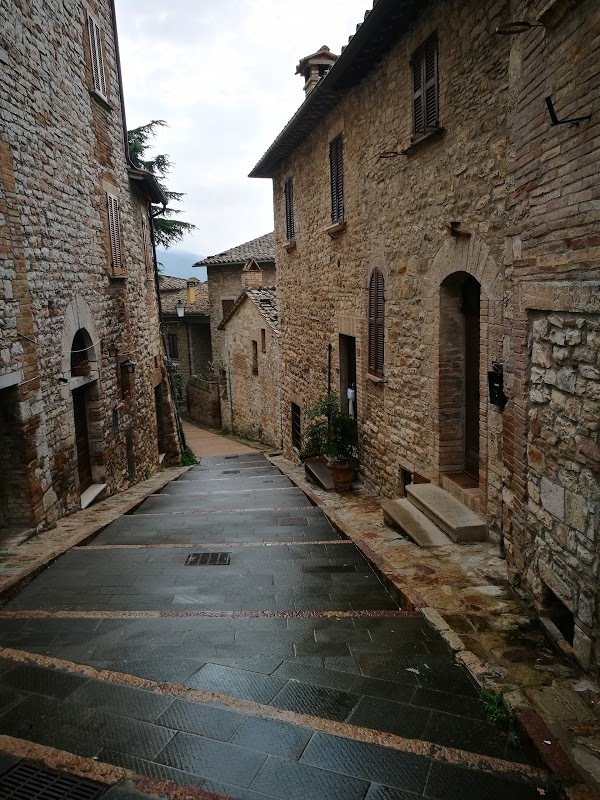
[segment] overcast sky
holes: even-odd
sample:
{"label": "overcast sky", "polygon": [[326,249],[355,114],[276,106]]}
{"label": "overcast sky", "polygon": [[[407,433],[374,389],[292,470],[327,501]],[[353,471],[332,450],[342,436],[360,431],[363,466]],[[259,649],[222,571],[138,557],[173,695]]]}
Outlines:
{"label": "overcast sky", "polygon": [[156,139],[156,152],[167,153],[175,165],[169,181],[169,188],[187,193],[182,204],[185,220],[194,223],[198,230],[174,248],[193,257],[216,253],[273,230],[271,180],[246,178],[249,172],[300,105],[304,97],[302,78],[294,74],[299,59],[327,44],[337,55],[368,7],[368,0],[181,0],[116,0],[127,122],[131,129],[154,119],[164,119],[170,126],[160,130]]}

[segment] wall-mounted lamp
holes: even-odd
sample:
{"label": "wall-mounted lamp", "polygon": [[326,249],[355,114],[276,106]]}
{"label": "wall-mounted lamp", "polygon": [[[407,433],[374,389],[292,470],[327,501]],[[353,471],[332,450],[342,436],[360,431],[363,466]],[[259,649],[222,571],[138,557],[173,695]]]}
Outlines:
{"label": "wall-mounted lamp", "polygon": [[120,366],[122,370],[131,375],[135,372],[135,363],[129,359],[121,363]]}
{"label": "wall-mounted lamp", "polygon": [[185,312],[185,304],[181,301],[183,300],[179,299],[175,307],[176,312],[178,317],[183,319]]}
{"label": "wall-mounted lamp", "polygon": [[68,384],[69,382],[69,380],[68,379],[64,377],[60,377],[58,380],[58,383],[61,384]]}
{"label": "wall-mounted lamp", "polygon": [[551,96],[547,96],[545,100],[551,121],[551,125],[555,126],[556,125],[567,124],[578,125],[580,122],[590,120],[592,116],[591,114],[562,120],[558,119],[556,114]]}
{"label": "wall-mounted lamp", "polygon": [[543,23],[537,22],[531,23],[524,20],[518,20],[505,23],[498,26],[495,30],[496,34],[505,35],[517,35],[526,32],[532,28],[537,27],[545,27]]}
{"label": "wall-mounted lamp", "polygon": [[112,358],[116,358],[118,351],[116,344],[112,343],[107,346],[107,352],[109,357]]}

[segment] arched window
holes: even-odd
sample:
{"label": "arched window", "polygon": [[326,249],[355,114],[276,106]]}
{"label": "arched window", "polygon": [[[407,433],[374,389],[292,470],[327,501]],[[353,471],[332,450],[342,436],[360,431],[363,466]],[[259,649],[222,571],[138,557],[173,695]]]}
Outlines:
{"label": "arched window", "polygon": [[369,373],[378,377],[383,377],[384,355],[384,279],[381,270],[376,267],[371,274],[369,289],[369,342],[368,363]]}

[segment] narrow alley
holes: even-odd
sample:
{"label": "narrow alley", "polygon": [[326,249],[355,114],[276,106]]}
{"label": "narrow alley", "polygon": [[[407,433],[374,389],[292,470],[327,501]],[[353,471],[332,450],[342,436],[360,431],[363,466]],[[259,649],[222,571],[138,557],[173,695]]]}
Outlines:
{"label": "narrow alley", "polygon": [[176,784],[195,788],[190,797],[221,796],[246,800],[334,800],[408,800],[419,797],[453,800],[464,797],[521,800],[555,796],[544,775],[487,720],[484,704],[468,675],[420,612],[400,609],[356,546],[340,537],[324,514],[262,454],[221,439],[225,454],[209,456],[127,514],[112,522],[86,546],[72,548],[7,603],[0,613],[1,674],[0,683],[0,749],[13,755],[0,763],[1,771],[31,752],[48,764],[69,765],[65,752],[80,757],[73,762],[106,785],[127,777],[148,794],[175,797]]}

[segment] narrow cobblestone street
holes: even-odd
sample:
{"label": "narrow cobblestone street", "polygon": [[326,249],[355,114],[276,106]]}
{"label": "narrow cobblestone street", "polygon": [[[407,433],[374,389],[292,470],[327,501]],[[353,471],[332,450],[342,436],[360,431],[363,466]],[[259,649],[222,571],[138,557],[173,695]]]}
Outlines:
{"label": "narrow cobblestone street", "polygon": [[[207,793],[246,800],[335,800],[410,800],[414,798],[520,800],[556,796],[542,771],[529,764],[527,754],[510,746],[505,735],[489,722],[479,692],[439,635],[419,612],[399,607],[355,545],[340,537],[323,513],[261,454],[243,448],[241,454],[212,455],[108,526],[86,546],[72,548],[7,603],[1,612],[0,748],[17,758],[31,752],[30,741],[51,761],[59,750],[82,758],[92,779],[106,764],[116,768],[113,780],[138,776],[193,787]],[[149,793],[174,796],[167,782]]]}

